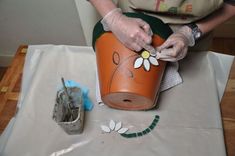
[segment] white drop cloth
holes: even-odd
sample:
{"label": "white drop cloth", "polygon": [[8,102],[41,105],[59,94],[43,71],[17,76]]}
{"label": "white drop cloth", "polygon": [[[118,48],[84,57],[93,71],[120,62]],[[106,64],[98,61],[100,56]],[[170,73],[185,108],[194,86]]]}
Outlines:
{"label": "white drop cloth", "polygon": [[[67,135],[52,119],[52,115],[57,89],[61,84],[60,80],[62,76],[68,80],[73,80],[87,86],[90,90],[89,96],[95,104],[96,98],[95,94],[96,82],[96,66],[95,55],[91,47],[60,46],[48,45],[39,45],[37,46],[29,46],[24,70],[22,94],[20,104],[20,108],[8,137],[4,143],[4,149],[0,151],[0,155],[5,156],[47,156],[58,155],[75,156],[79,155],[86,156],[96,155],[109,156],[132,155],[139,156],[154,156],[158,155],[165,156],[226,156],[224,143],[219,104],[227,81],[233,57],[210,52],[190,53],[187,58],[180,62],[180,75],[182,76],[184,83],[161,93],[159,99],[159,108],[148,111],[124,111],[111,109],[106,106],[101,107],[96,104],[91,112],[86,112],[86,117],[84,131],[81,135]],[[159,115],[160,119],[158,124],[152,132],[145,136],[131,139],[123,138],[118,133],[113,133],[106,134],[101,131],[100,125],[108,125],[109,120],[122,121],[124,127],[128,127],[130,132],[136,132],[145,129],[152,122],[154,115]]]}

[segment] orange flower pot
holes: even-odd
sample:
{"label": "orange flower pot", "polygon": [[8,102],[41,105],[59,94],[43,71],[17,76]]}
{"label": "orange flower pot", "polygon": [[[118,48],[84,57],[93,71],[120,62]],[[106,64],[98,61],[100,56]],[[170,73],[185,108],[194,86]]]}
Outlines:
{"label": "orange flower pot", "polygon": [[[110,32],[103,31],[100,23],[97,23],[94,29],[93,36],[93,45],[96,52],[97,64],[101,97],[104,103],[109,106],[113,108],[128,110],[145,110],[153,108],[157,104],[157,100],[159,92],[160,85],[164,72],[166,66],[166,62],[158,60],[147,51],[143,49],[143,50],[138,53],[127,48]],[[168,25],[164,24],[158,19],[143,14],[131,13],[125,14],[130,17],[134,17],[141,18],[151,25],[150,26],[154,34],[152,40],[152,45],[155,47],[160,46],[165,40],[172,32]]]}

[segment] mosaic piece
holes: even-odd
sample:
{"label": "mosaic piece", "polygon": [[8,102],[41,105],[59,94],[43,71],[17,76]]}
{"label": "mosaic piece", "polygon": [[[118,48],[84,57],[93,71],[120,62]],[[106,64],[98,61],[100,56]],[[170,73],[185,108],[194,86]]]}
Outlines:
{"label": "mosaic piece", "polygon": [[159,117],[157,114],[149,127],[148,127],[144,130],[140,132],[130,133],[127,134],[125,133],[122,134],[120,135],[126,138],[131,138],[140,137],[145,135],[151,132],[156,126],[158,122],[160,117]]}
{"label": "mosaic piece", "polygon": [[151,124],[144,130],[140,132],[129,133],[125,133],[130,129],[122,127],[122,123],[120,122],[117,123],[117,124],[112,120],[110,120],[109,125],[110,126],[102,125],[101,124],[101,128],[103,132],[108,133],[113,132],[111,131],[117,132],[122,136],[126,138],[131,138],[140,137],[145,135],[151,132],[156,126],[158,122],[160,117],[157,115],[155,115],[155,117]]}
{"label": "mosaic piece", "polygon": [[119,122],[117,124],[112,120],[110,120],[109,125],[110,126],[101,125],[101,127],[102,131],[106,133],[110,133],[111,131],[118,132],[120,134],[122,134],[128,131],[128,128],[122,128],[122,124],[123,123]]}
{"label": "mosaic piece", "polygon": [[145,51],[142,51],[139,57],[135,60],[134,65],[135,70],[136,68],[140,68],[143,64],[143,66],[145,70],[146,71],[150,71],[150,67],[151,65],[158,66],[159,64],[156,58],[156,55],[152,54],[148,51],[144,50]]}

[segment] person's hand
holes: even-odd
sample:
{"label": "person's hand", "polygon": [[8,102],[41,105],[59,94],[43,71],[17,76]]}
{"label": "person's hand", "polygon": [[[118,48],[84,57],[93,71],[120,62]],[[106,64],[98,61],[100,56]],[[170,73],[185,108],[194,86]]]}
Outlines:
{"label": "person's hand", "polygon": [[175,62],[179,60],[184,58],[186,55],[188,50],[188,46],[192,46],[196,43],[192,34],[192,30],[187,26],[183,26],[183,27],[178,30],[178,31],[174,33],[160,46],[156,48],[157,52],[157,59],[163,60],[166,61]]}
{"label": "person's hand", "polygon": [[152,36],[153,34],[150,27],[146,22],[141,19],[137,18],[131,18],[126,16],[122,14],[121,9],[117,8],[108,13],[101,21],[102,24],[105,31],[112,31],[119,40],[120,41],[128,48],[135,51],[139,51],[144,48],[145,49],[151,52],[155,52],[155,49],[151,46],[150,45],[152,41]]}

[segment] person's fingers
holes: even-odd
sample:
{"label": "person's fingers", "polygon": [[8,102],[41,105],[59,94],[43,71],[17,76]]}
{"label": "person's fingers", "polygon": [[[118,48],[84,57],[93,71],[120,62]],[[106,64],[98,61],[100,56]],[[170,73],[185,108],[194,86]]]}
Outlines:
{"label": "person's fingers", "polygon": [[165,59],[160,59],[163,61],[172,62],[176,62],[179,61],[175,58],[167,58]]}
{"label": "person's fingers", "polygon": [[145,32],[141,29],[138,34],[138,38],[139,36],[145,43],[146,44],[151,44],[152,42],[152,37],[150,36]]}
{"label": "person's fingers", "polygon": [[170,59],[173,58],[167,55],[165,55],[161,53],[157,53],[157,57],[156,58],[161,60],[166,59]]}
{"label": "person's fingers", "polygon": [[161,53],[157,53],[157,57],[156,58],[163,61],[176,62],[177,60],[178,59],[165,55],[164,55]]}
{"label": "person's fingers", "polygon": [[132,44],[126,44],[126,47],[129,47],[131,50],[139,52],[137,51],[139,51],[143,48],[138,44],[134,42],[130,43]]}
{"label": "person's fingers", "polygon": [[177,56],[177,60],[180,60],[184,58],[187,54],[187,48],[184,48],[181,53]]}
{"label": "person's fingers", "polygon": [[167,54],[171,52],[168,52],[172,50],[167,49],[163,49],[162,51],[157,53],[157,58],[162,59],[163,57],[163,59],[167,58],[171,58],[173,57]]}
{"label": "person's fingers", "polygon": [[177,44],[175,44],[170,48],[161,50],[163,51],[160,51],[166,55],[170,56],[174,58],[177,58],[180,53],[181,53],[182,47]]}
{"label": "person's fingers", "polygon": [[177,60],[177,58],[176,57],[172,57],[170,54],[172,53],[172,49],[163,49],[161,53],[159,52],[157,52],[157,59],[164,60],[162,61],[176,62]]}
{"label": "person's fingers", "polygon": [[[186,56],[187,52],[187,48],[184,48],[179,51],[181,52],[174,52],[174,50],[172,50],[173,48],[169,49],[163,49],[161,53],[157,53],[157,59],[161,59],[159,60],[174,62],[182,59]],[[177,55],[176,57],[174,53],[177,53]]]}
{"label": "person's fingers", "polygon": [[141,40],[146,44],[151,44],[152,40],[152,37],[148,35],[147,34],[147,33],[143,31],[139,26],[138,28],[129,34],[129,38],[133,41],[131,42],[136,42],[137,40]]}
{"label": "person's fingers", "polygon": [[167,54],[173,57],[179,59],[177,60],[184,58],[187,53],[187,45],[186,47],[184,43],[180,41],[181,42],[176,42],[172,48],[172,50],[170,54]]}
{"label": "person's fingers", "polygon": [[157,47],[156,48],[157,51],[160,52],[164,49],[166,49],[172,47],[174,44],[171,39],[167,39],[161,46]]}
{"label": "person's fingers", "polygon": [[163,45],[157,48],[157,52],[158,50],[159,52],[165,54],[163,55],[167,55],[173,58],[177,58],[181,56],[179,56],[185,48],[185,44],[184,43],[180,41],[176,41],[172,39],[170,39],[168,40],[164,43],[163,44]]}
{"label": "person's fingers", "polygon": [[155,48],[152,48],[154,47],[150,45],[146,45],[142,47],[145,47],[143,48],[150,52],[151,55],[156,56],[156,52]]}
{"label": "person's fingers", "polygon": [[136,20],[139,24],[141,28],[143,28],[144,31],[150,36],[152,36],[153,35],[150,25],[146,22],[141,19],[136,19]]}
{"label": "person's fingers", "polygon": [[136,19],[136,20],[138,23],[140,27],[140,28],[137,33],[137,36],[142,38],[143,41],[147,44],[151,44],[152,40],[152,32],[150,27],[149,24],[148,24],[144,21],[140,19]]}
{"label": "person's fingers", "polygon": [[138,38],[137,37],[136,43],[137,41],[137,44],[143,48],[148,51],[153,55],[156,55],[156,51],[152,46],[145,43],[142,39]]}
{"label": "person's fingers", "polygon": [[177,59],[170,56],[165,55],[161,53],[157,53],[157,57],[156,58],[163,61],[176,62],[177,60]]}
{"label": "person's fingers", "polygon": [[147,32],[149,36],[153,36],[153,31],[152,33],[151,27],[148,32]]}
{"label": "person's fingers", "polygon": [[156,51],[155,48],[154,48],[150,45],[145,44],[144,46],[143,44],[143,48],[150,52],[151,55],[155,56],[156,55]]}
{"label": "person's fingers", "polygon": [[172,54],[173,48],[167,48],[169,49],[164,49],[160,51],[160,53],[166,56],[173,57]]}

